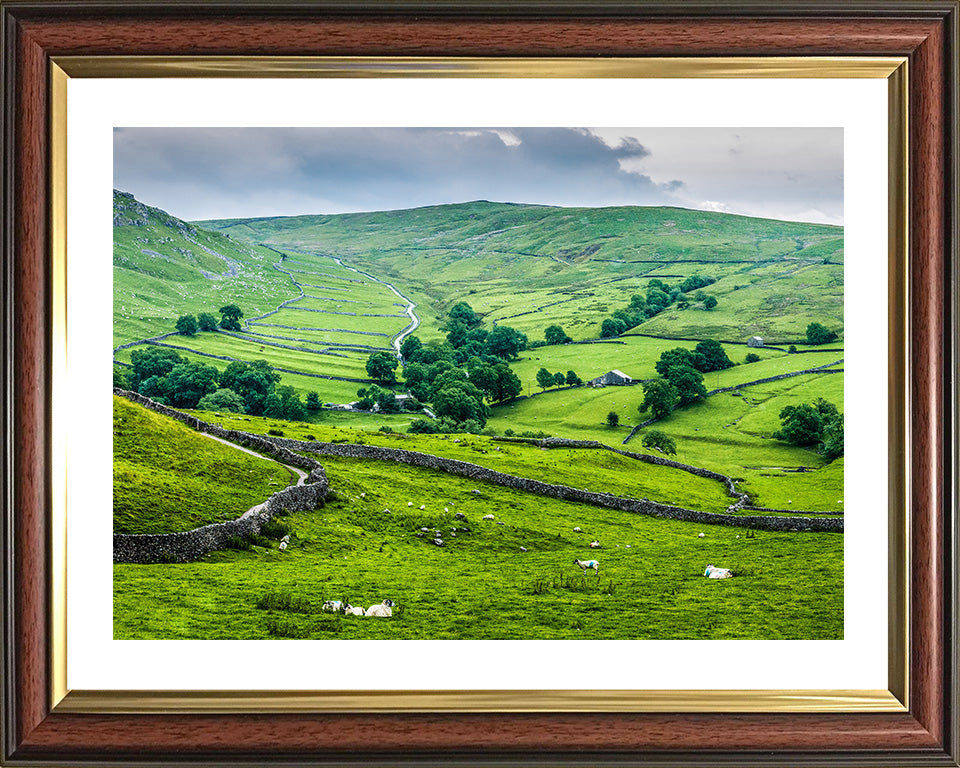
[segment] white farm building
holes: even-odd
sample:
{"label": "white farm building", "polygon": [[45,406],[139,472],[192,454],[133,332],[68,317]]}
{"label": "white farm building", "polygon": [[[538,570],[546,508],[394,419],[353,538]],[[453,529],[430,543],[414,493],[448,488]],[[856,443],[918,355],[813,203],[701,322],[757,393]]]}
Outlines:
{"label": "white farm building", "polygon": [[589,386],[598,387],[613,385],[628,385],[633,383],[633,379],[621,371],[615,369],[606,373],[599,377],[593,379],[588,382]]}

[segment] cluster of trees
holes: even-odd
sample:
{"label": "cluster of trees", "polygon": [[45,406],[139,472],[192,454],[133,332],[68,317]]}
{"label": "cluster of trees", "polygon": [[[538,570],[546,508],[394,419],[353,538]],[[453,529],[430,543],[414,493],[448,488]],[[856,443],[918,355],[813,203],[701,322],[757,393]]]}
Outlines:
{"label": "cluster of trees", "polygon": [[541,367],[536,374],[536,381],[543,391],[552,386],[578,386],[583,384],[582,379],[572,370],[568,370],[566,374],[561,372],[551,373],[545,368]]}
{"label": "cluster of trees", "polygon": [[121,384],[164,404],[180,408],[218,410],[292,420],[305,419],[308,411],[320,409],[319,397],[315,392],[309,394],[305,404],[291,386],[278,386],[281,377],[263,359],[250,363],[235,361],[230,363],[224,371],[202,363],[192,363],[172,349],[164,347],[150,346],[135,350],[131,353],[131,369]]}
{"label": "cluster of trees", "polygon": [[179,317],[175,325],[176,330],[182,335],[193,336],[202,331],[215,331],[219,327],[226,330],[241,331],[240,318],[244,317],[242,311],[236,304],[229,304],[219,309],[221,316],[219,323],[214,315],[207,313],[200,313],[196,316],[192,315],[184,315]]}
{"label": "cluster of trees", "polygon": [[[679,310],[687,309],[694,302],[701,303],[705,309],[710,310],[717,306],[718,301],[715,296],[705,294],[701,289],[715,282],[715,277],[694,275],[671,287],[658,278],[650,281],[645,295],[635,294],[626,308],[614,311],[611,317],[604,320],[601,325],[601,337],[606,338],[617,336],[638,325],[645,320],[658,314],[668,307],[675,303]],[[692,299],[689,294],[696,291]]]}
{"label": "cluster of trees", "polygon": [[799,446],[817,446],[819,452],[831,461],[844,453],[844,422],[843,415],[834,404],[819,397],[814,403],[785,407],[780,411],[781,428],[772,434],[774,438]]}
{"label": "cluster of trees", "polygon": [[819,345],[833,342],[838,339],[838,334],[817,322],[812,322],[807,327],[806,331],[807,343],[813,345]]}
{"label": "cluster of trees", "polygon": [[733,365],[720,343],[713,340],[698,342],[694,350],[675,348],[662,353],[656,365],[659,378],[643,384],[644,399],[639,409],[642,414],[650,410],[654,418],[664,417],[676,407],[686,405],[707,394],[703,381],[703,373],[725,369]]}
{"label": "cluster of trees", "polygon": [[[408,336],[401,345],[400,352],[403,359],[403,383],[414,399],[417,408],[429,402],[439,422],[414,421],[410,431],[469,431],[482,429],[490,415],[489,403],[498,403],[513,399],[522,392],[520,378],[511,369],[507,361],[514,359],[527,345],[527,337],[509,326],[497,326],[489,332],[481,327],[482,321],[467,302],[459,302],[451,308],[443,328],[447,333],[444,343],[426,346],[415,335]],[[394,384],[397,361],[386,353],[373,353],[368,360],[367,369],[372,377],[385,384]]]}

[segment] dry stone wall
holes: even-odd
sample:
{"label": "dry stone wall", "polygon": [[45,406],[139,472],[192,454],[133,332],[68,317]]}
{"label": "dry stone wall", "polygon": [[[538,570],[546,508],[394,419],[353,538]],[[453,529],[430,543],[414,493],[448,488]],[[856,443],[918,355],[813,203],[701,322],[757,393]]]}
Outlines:
{"label": "dry stone wall", "polygon": [[224,548],[232,537],[242,537],[259,532],[261,525],[281,511],[291,512],[312,510],[322,505],[328,494],[329,484],[322,466],[316,460],[299,455],[260,436],[220,427],[156,402],[138,393],[115,388],[113,393],[180,422],[196,430],[249,448],[272,457],[281,463],[299,467],[309,472],[303,485],[291,486],[277,492],[263,503],[252,508],[235,520],[209,525],[183,532],[139,535],[115,534],[113,538],[114,561],[129,563],[181,562],[194,560],[211,551]]}

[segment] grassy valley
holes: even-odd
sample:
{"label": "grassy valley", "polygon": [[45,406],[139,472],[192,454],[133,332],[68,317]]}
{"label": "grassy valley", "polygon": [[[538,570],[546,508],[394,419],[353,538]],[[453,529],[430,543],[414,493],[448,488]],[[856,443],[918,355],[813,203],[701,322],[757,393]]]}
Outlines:
{"label": "grassy valley", "polygon": [[[116,384],[233,431],[326,444],[380,446],[459,460],[515,476],[704,512],[843,520],[843,229],[673,208],[568,208],[484,202],[370,213],[184,222],[118,191],[115,195],[115,340]],[[393,461],[318,455],[332,491],[325,506],[284,516],[276,529],[289,532],[283,546],[261,537],[188,563],[114,564],[116,638],[837,638],[843,635],[843,534],[776,531],[664,519],[558,499]],[[120,397],[115,401],[115,533],[179,532],[237,516],[298,479],[275,457],[249,455]],[[554,447],[547,437],[592,441],[727,476],[749,501],[742,510],[721,480],[595,448]],[[398,603],[389,621],[325,613],[322,602],[344,599],[366,607],[388,597]],[[812,439],[787,432],[783,412],[805,417]],[[178,318],[210,313],[215,324],[178,332]],[[630,377],[625,386],[590,386],[586,383],[613,370]],[[717,582],[703,577],[708,562],[732,569],[736,578]],[[573,565],[574,558],[600,560],[600,575]],[[824,326],[820,339],[809,336],[811,323]],[[243,313],[231,323],[229,305]]]}

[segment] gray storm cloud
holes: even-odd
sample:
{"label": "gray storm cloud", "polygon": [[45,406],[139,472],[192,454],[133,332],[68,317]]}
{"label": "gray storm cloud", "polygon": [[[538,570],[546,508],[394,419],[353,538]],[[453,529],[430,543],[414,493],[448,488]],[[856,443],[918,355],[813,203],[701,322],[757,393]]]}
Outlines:
{"label": "gray storm cloud", "polygon": [[843,223],[842,132],[838,129],[790,129],[458,128],[116,128],[114,134],[114,186],[185,219],[244,217],[395,209],[479,199],[567,206],[671,205],[773,217]]}

